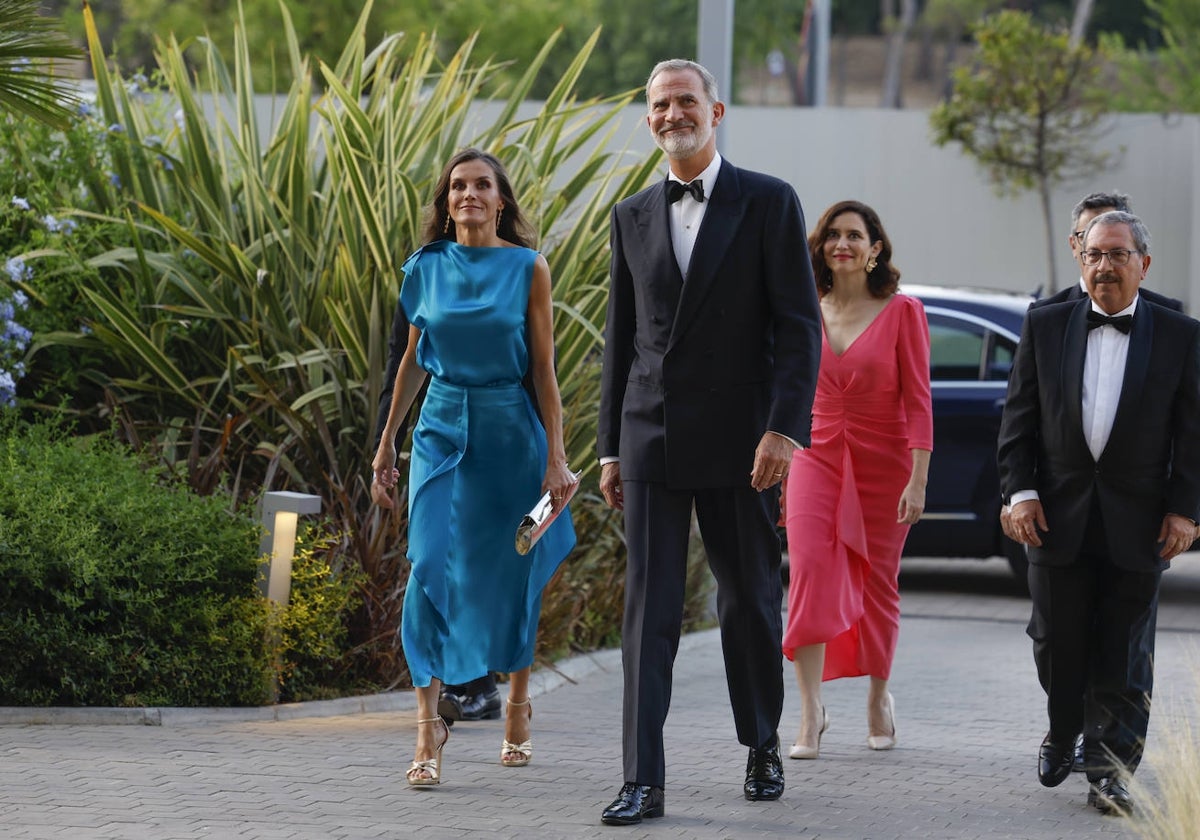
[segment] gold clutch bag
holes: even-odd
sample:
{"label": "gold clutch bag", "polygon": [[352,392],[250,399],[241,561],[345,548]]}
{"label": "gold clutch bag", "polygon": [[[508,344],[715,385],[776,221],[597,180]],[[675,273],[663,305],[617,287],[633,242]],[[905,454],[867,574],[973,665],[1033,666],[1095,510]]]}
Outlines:
{"label": "gold clutch bag", "polygon": [[579,487],[582,471],[573,474],[573,480],[566,490],[560,506],[556,512],[553,507],[549,492],[544,494],[523,518],[517,528],[515,538],[515,547],[518,554],[526,556],[562,511],[566,510],[569,503]]}

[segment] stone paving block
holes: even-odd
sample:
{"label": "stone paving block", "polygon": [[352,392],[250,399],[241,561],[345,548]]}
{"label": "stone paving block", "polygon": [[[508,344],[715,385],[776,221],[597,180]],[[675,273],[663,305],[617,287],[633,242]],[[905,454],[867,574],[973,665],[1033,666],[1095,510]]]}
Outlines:
{"label": "stone paving block", "polygon": [[[878,754],[866,749],[865,679],[828,683],[823,693],[833,721],[816,762],[784,761],[788,790],[778,803],[747,803],[740,795],[746,750],[735,742],[716,632],[686,636],[677,661],[674,703],[665,733],[668,764],[667,817],[625,830],[600,826],[599,813],[620,786],[621,661],[616,650],[578,658],[535,676],[534,761],[528,768],[502,768],[497,761],[503,721],[464,722],[454,727],[446,753],[446,784],[435,790],[415,791],[403,784],[416,730],[412,693],[311,708],[317,716],[305,717],[300,706],[266,716],[257,710],[163,710],[161,726],[11,725],[0,728],[0,838],[67,838],[71,840],[233,838],[352,840],[381,837],[670,838],[818,837],[823,838],[1132,838],[1128,822],[1101,816],[1085,805],[1086,785],[1078,777],[1051,791],[1038,786],[1034,772],[1036,749],[1044,728],[1044,705],[1024,631],[1029,603],[1000,589],[997,594],[959,597],[936,591],[907,592],[892,689],[897,698],[898,749]],[[1161,625],[1183,628],[1159,633],[1159,673],[1147,760],[1138,776],[1152,786],[1162,714],[1174,702],[1194,724],[1194,649],[1200,637],[1200,600],[1164,598]],[[788,689],[780,738],[790,744],[799,716],[791,664],[780,662]]]}

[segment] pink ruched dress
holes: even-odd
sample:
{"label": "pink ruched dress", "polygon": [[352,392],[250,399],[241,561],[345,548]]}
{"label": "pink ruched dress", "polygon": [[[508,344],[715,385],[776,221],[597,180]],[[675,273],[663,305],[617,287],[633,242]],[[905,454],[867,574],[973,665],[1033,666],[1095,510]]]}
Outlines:
{"label": "pink ruched dress", "polygon": [[782,650],[790,660],[797,648],[820,643],[827,644],[823,680],[866,675],[888,679],[899,633],[900,604],[898,578],[900,556],[909,526],[896,522],[898,502],[912,472],[911,449],[932,449],[932,412],[929,379],[929,332],[924,310],[919,300],[898,293],[840,356],[824,340],[813,413],[812,446],[795,454],[786,487],[786,523],[790,572],[787,621]]}

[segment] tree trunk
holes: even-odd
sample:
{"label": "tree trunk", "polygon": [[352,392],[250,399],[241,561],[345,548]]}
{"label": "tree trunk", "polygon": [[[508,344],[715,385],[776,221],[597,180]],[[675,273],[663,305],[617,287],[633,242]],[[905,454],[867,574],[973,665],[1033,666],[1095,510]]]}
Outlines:
{"label": "tree trunk", "polygon": [[903,55],[908,34],[916,20],[917,6],[916,0],[901,0],[901,11],[899,19],[890,18],[891,30],[889,34],[881,101],[881,106],[887,108],[902,108],[902,75]]}
{"label": "tree trunk", "polygon": [[1048,287],[1044,296],[1053,295],[1058,289],[1055,264],[1056,258],[1054,243],[1052,210],[1051,205],[1050,185],[1048,179],[1044,177],[1039,177],[1039,192],[1041,200],[1045,230],[1048,265]]}
{"label": "tree trunk", "polygon": [[1076,0],[1073,19],[1069,37],[1069,45],[1073,48],[1082,43],[1090,19],[1094,4],[1094,0]]}
{"label": "tree trunk", "polygon": [[932,27],[926,25],[921,27],[920,34],[920,48],[918,52],[918,59],[914,75],[917,80],[926,81],[933,79],[935,58],[935,34]]}

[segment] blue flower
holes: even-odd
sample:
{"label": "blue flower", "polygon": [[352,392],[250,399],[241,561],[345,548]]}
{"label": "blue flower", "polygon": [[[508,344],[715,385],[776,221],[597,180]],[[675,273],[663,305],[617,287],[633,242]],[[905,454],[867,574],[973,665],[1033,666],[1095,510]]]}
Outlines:
{"label": "blue flower", "polygon": [[5,270],[14,283],[18,283],[27,281],[31,279],[33,275],[33,271],[24,261],[21,257],[10,257],[5,264]]}
{"label": "blue flower", "polygon": [[118,189],[122,188],[122,183],[120,178],[118,174],[114,173],[109,173],[110,184],[114,187]]}
{"label": "blue flower", "polygon": [[10,320],[6,323],[3,333],[0,333],[0,345],[6,345],[15,349],[19,352],[24,352],[27,347],[32,335],[29,329],[14,321]]}
{"label": "blue flower", "polygon": [[81,101],[78,105],[76,110],[79,116],[86,118],[93,116],[96,112],[96,111],[90,103]]}
{"label": "blue flower", "polygon": [[165,171],[173,171],[173,164],[170,158],[164,155],[158,155],[158,161]]}
{"label": "blue flower", "polygon": [[12,196],[12,205],[23,210],[29,210],[30,206],[28,202],[25,198],[17,196]]}
{"label": "blue flower", "polygon": [[47,214],[40,219],[50,233],[58,232],[60,229],[60,223],[53,215]]}
{"label": "blue flower", "polygon": [[123,126],[119,123],[114,123],[109,125],[107,130],[111,133],[123,133],[125,130]]}
{"label": "blue flower", "polygon": [[15,405],[15,382],[11,374],[0,368],[0,406],[5,406],[10,407]]}
{"label": "blue flower", "polygon": [[28,297],[22,290],[17,290],[13,292],[12,299],[12,305],[20,309],[24,309],[28,303]]}

